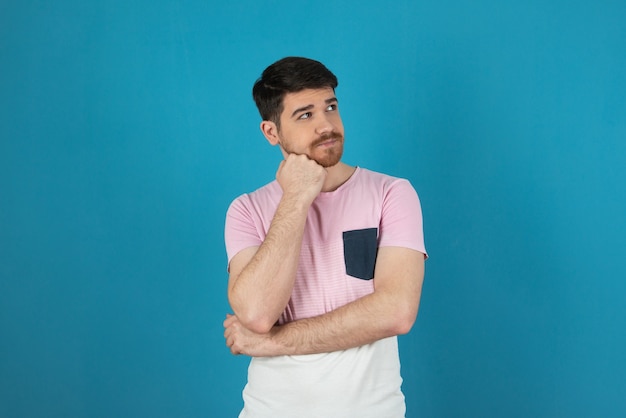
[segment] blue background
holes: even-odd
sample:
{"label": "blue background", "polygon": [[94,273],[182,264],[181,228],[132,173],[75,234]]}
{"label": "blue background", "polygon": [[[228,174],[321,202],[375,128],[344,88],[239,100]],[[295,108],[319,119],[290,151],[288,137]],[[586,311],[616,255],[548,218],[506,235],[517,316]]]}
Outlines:
{"label": "blue background", "polygon": [[469,1],[325,2],[241,1],[15,1],[0,1],[0,417],[233,417],[238,413],[248,359],[231,356],[224,345],[221,324],[226,312],[226,258],[223,242],[224,213],[232,198],[272,180],[281,155],[259,134],[259,119],[249,90],[266,65],[288,54],[320,59],[340,77],[338,92],[346,133],[346,162],[410,179],[422,199],[429,258],[419,318],[412,332],[400,339],[409,417],[617,417],[626,415],[626,238],[626,3],[622,1]]}

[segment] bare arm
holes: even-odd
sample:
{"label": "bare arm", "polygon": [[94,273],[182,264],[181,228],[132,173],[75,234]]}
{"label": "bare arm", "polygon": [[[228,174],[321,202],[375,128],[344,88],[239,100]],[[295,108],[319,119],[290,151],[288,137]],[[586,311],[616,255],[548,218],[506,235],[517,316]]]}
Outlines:
{"label": "bare arm", "polygon": [[249,248],[238,253],[231,261],[228,294],[230,304],[238,319],[247,329],[259,333],[266,333],[272,328],[289,301],[293,288],[308,209],[320,191],[326,176],[325,169],[305,156],[289,155],[281,164],[277,172],[277,179],[283,190],[283,195],[280,201],[264,242],[258,247]]}
{"label": "bare arm", "polygon": [[342,350],[366,344],[391,336],[407,333],[411,328],[416,318],[419,304],[424,273],[424,255],[416,251],[399,247],[385,247],[379,249],[374,279],[375,289],[373,293],[326,314],[274,327],[267,333],[254,333],[244,326],[236,316],[229,316],[224,323],[227,343],[233,354],[244,354],[252,356],[266,356],[308,354]]}

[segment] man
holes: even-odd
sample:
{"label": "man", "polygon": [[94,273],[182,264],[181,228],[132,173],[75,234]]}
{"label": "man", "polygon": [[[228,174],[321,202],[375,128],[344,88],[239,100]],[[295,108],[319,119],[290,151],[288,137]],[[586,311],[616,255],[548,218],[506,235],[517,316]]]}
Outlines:
{"label": "man", "polygon": [[322,63],[305,58],[287,57],[269,66],[254,85],[253,96],[262,118],[261,131],[271,145],[278,145],[284,157],[277,170],[276,180],[252,193],[242,195],[231,204],[227,214],[225,236],[229,265],[228,298],[235,315],[228,315],[224,322],[226,343],[232,353],[251,355],[247,384],[243,391],[244,407],[240,417],[325,417],[394,418],[406,415],[396,335],[408,333],[416,318],[421,292],[426,254],[423,240],[421,211],[418,196],[409,182],[341,162],[344,142],[344,131],[335,94],[337,79]]}

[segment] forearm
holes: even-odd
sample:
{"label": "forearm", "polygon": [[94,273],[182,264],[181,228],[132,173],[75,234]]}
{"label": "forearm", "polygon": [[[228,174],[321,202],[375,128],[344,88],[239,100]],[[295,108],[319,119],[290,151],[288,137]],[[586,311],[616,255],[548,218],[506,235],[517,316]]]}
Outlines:
{"label": "forearm", "polygon": [[284,309],[290,298],[295,278],[302,241],[308,206],[301,204],[297,197],[289,195],[284,195],[279,204],[265,239],[252,258],[240,271],[236,271],[238,266],[233,266],[235,271],[231,269],[232,283],[229,287],[229,301],[234,312],[242,321],[247,326],[256,331],[268,330],[276,321]]}
{"label": "forearm", "polygon": [[323,315],[290,323],[273,329],[271,335],[271,351],[267,355],[297,354],[308,354],[341,350],[363,345],[388,337],[409,332],[415,321],[418,311],[424,274],[424,257],[422,253],[403,248],[379,248],[374,282],[376,290],[370,294]]}
{"label": "forearm", "polygon": [[392,336],[407,333],[413,324],[417,314],[417,301],[414,306],[400,307],[391,295],[384,292],[379,292],[364,297],[324,315],[292,322],[281,326],[273,327],[268,355],[286,355],[309,354],[343,350],[371,343],[378,340]]}
{"label": "forearm", "polygon": [[[379,310],[374,306],[368,306],[377,299],[375,295],[369,295],[328,313],[315,317],[299,320],[283,325],[272,327],[268,332],[262,333],[255,332],[243,324],[237,316],[228,315],[224,322],[226,343],[233,354],[243,354],[255,357],[268,357],[284,355],[298,355],[319,353],[343,350],[367,344],[401,332],[393,327],[392,321],[374,313]],[[386,315],[390,314],[389,310]]]}

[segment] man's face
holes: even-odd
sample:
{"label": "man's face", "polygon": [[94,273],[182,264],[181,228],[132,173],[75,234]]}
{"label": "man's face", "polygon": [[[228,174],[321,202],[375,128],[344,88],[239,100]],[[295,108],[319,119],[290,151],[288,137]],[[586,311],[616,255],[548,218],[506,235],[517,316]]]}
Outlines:
{"label": "man's face", "polygon": [[309,89],[293,93],[288,93],[284,98],[283,103],[284,109],[280,117],[280,128],[278,132],[279,143],[284,154],[304,154],[324,167],[330,167],[336,165],[340,160],[343,152],[344,132],[342,123],[338,108],[338,103],[332,88],[323,88],[321,89]]}

